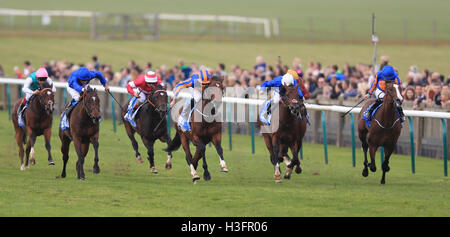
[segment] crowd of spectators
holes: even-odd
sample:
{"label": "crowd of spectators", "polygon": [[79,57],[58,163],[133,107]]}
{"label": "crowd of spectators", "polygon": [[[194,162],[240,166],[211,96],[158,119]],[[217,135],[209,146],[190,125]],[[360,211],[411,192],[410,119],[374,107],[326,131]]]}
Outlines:
{"label": "crowd of spectators", "polygon": [[[268,64],[261,56],[256,57],[254,66],[249,69],[243,68],[235,64],[228,66],[220,62],[214,69],[194,63],[186,64],[183,59],[179,59],[178,63],[170,68],[164,65],[155,68],[151,62],[147,62],[142,66],[131,60],[124,67],[114,71],[111,65],[99,61],[98,57],[93,56],[89,62],[82,64],[71,63],[66,60],[43,62],[41,66],[46,68],[51,78],[56,81],[66,81],[72,71],[84,66],[91,70],[101,71],[111,86],[117,86],[126,87],[127,83],[136,79],[138,75],[151,70],[156,72],[160,77],[168,90],[172,90],[177,83],[187,78],[193,73],[205,68],[214,74],[224,78],[224,86],[238,88],[242,92],[251,89],[257,89],[265,81],[284,74],[290,69],[297,71],[302,77],[306,87],[310,93],[310,99],[347,100],[356,100],[367,93],[370,83],[374,76],[372,66],[360,63],[355,65],[345,64],[342,68],[337,65],[322,66],[321,62],[308,62],[305,68],[299,58],[294,58],[291,65],[284,64],[279,60],[275,61],[273,65]],[[449,108],[450,100],[450,76],[446,77],[438,72],[433,72],[427,69],[420,71],[417,66],[411,66],[406,75],[398,75],[402,81],[402,97],[415,107],[436,107]],[[25,78],[36,69],[29,61],[25,61],[21,70],[18,66],[14,67],[14,77],[21,79]],[[389,63],[389,57],[382,55],[380,68]],[[6,76],[0,64],[0,77]],[[238,93],[233,96],[242,96]]]}

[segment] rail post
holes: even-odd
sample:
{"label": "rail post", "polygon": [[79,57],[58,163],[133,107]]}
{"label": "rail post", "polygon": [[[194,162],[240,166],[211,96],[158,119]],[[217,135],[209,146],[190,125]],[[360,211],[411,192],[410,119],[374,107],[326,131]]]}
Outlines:
{"label": "rail post", "polygon": [[254,122],[252,121],[253,117],[253,106],[251,105],[249,105],[249,120],[251,132],[251,144],[252,154],[255,154],[255,141],[254,126]]}
{"label": "rail post", "polygon": [[442,123],[443,131],[443,153],[444,171],[444,176],[448,177],[448,162],[447,140],[447,128],[445,119],[441,119]]}
{"label": "rail post", "polygon": [[328,160],[327,143],[326,126],[325,115],[325,111],[321,111],[322,122],[323,138],[324,151],[325,159],[325,164],[328,164]]}
{"label": "rail post", "polygon": [[355,144],[354,127],[354,116],[351,112],[350,114],[350,118],[351,134],[352,150],[352,165],[354,168],[356,163],[355,152]]}
{"label": "rail post", "polygon": [[115,105],[113,99],[112,91],[110,97],[112,112],[113,128],[113,130],[116,134],[116,120]]}
{"label": "rail post", "polygon": [[411,116],[408,116],[410,132],[410,142],[411,160],[411,169],[413,174],[415,174],[415,152],[414,135],[414,127],[413,120]]}
{"label": "rail post", "polygon": [[8,112],[8,119],[11,120],[11,102],[10,89],[10,85],[8,84],[4,85],[6,86],[7,102]]}
{"label": "rail post", "polygon": [[227,112],[228,116],[227,116],[229,120],[228,123],[228,127],[229,143],[229,149],[231,152],[232,148],[232,131],[231,114],[231,104],[229,103],[227,103]]}
{"label": "rail post", "polygon": [[68,98],[67,95],[67,88],[65,88],[63,89],[64,101],[64,105],[68,104],[67,103]]}

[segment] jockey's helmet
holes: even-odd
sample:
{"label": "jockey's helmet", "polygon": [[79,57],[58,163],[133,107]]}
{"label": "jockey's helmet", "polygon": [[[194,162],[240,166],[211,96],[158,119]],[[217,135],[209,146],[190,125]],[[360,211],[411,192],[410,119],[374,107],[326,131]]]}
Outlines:
{"label": "jockey's helmet", "polygon": [[148,83],[156,83],[157,81],[157,77],[156,73],[152,71],[148,71],[145,75],[145,82]]}
{"label": "jockey's helmet", "polygon": [[290,73],[286,73],[282,78],[282,85],[286,86],[290,86],[294,85],[294,78]]}

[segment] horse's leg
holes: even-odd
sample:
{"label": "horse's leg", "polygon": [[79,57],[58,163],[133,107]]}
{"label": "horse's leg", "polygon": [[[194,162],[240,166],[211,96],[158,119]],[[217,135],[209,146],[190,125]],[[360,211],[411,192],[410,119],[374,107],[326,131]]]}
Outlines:
{"label": "horse's leg", "polygon": [[152,173],[157,174],[158,172],[155,167],[154,160],[154,148],[153,148],[155,140],[150,140],[144,137],[145,136],[140,136],[142,137],[142,140],[147,149],[148,159],[150,163],[150,169]]}
{"label": "horse's leg", "polygon": [[293,157],[293,158],[290,163],[286,168],[286,172],[284,178],[286,179],[290,179],[291,173],[292,175],[292,170],[294,166],[299,165],[299,160],[298,155],[299,151],[298,144],[297,142],[294,142],[290,147]]}
{"label": "horse's leg", "polygon": [[126,131],[128,136],[131,141],[132,146],[135,151],[136,162],[140,164],[144,163],[143,162],[142,158],[138,150],[138,143],[135,138],[134,133],[135,135],[135,131],[130,127],[132,126],[126,123],[125,124]]}
{"label": "horse's leg", "polygon": [[97,174],[100,173],[100,169],[98,163],[99,160],[98,155],[99,142],[98,141],[98,136],[95,136],[91,141],[92,144],[94,149],[95,154],[94,159],[93,173]]}
{"label": "horse's leg", "polygon": [[48,153],[48,164],[51,165],[55,165],[55,164],[52,158],[51,153],[51,147],[50,143],[51,133],[51,127],[47,129],[43,133],[45,141],[45,146]]}
{"label": "horse's leg", "polygon": [[203,177],[205,181],[209,181],[211,178],[211,176],[208,170],[206,159],[206,154],[205,156],[206,150],[206,145],[201,141],[199,141],[197,147],[198,150],[200,150],[201,157],[203,158],[203,166],[204,172]]}
{"label": "horse's leg", "polygon": [[362,141],[362,146],[364,154],[364,168],[362,172],[362,176],[365,177],[367,177],[369,173],[368,170],[368,165],[367,154],[369,146],[369,145],[367,142],[367,130],[359,130],[359,136],[361,143]]}
{"label": "horse's leg", "polygon": [[226,164],[224,160],[223,154],[223,150],[221,144],[221,133],[220,133],[213,136],[212,143],[213,143],[220,158],[221,173],[222,172],[228,172],[228,170]]}
{"label": "horse's leg", "polygon": [[[303,171],[302,170],[300,166],[300,160],[298,160],[298,162],[296,166],[295,172],[298,174],[299,174]],[[299,152],[302,147],[302,141],[298,141],[297,146],[298,148],[298,152]],[[298,156],[298,153],[297,154],[296,152],[297,156]]]}
{"label": "horse's leg", "polygon": [[192,179],[194,184],[200,179],[200,177],[196,171],[196,169],[194,166],[194,164],[192,156],[190,150],[189,143],[186,137],[182,134],[180,134],[180,137],[182,145],[186,155],[186,159],[187,163],[191,170]]}
{"label": "horse's leg", "polygon": [[[168,158],[165,164],[165,169],[171,169],[172,167],[171,158],[172,160],[172,152],[170,151],[168,151],[168,156],[167,156]],[[171,142],[171,140],[167,132],[165,136],[160,138],[160,141],[163,142],[167,143],[168,147]]]}
{"label": "horse's leg", "polygon": [[273,151],[271,155],[271,159],[272,163],[274,166],[274,176],[276,184],[281,182],[281,171],[278,158],[280,147],[278,143],[278,138],[277,140],[276,136],[273,136],[272,143]]}
{"label": "horse's leg", "polygon": [[63,155],[63,169],[61,174],[61,178],[65,178],[66,176],[66,167],[69,157],[69,151],[71,140],[66,136],[62,134],[62,136],[60,133],[60,138],[62,143],[61,150],[61,151]]}
{"label": "horse's leg", "polygon": [[375,159],[376,157],[376,153],[378,146],[376,145],[371,145],[369,146],[369,150],[371,161],[372,162],[368,164],[369,167],[372,172],[376,172],[376,163]]}
{"label": "horse's leg", "polygon": [[27,169],[29,168],[28,164],[29,160],[31,164],[34,165],[35,165],[35,160],[34,156],[35,152],[34,150],[34,146],[36,139],[36,135],[30,131],[29,139],[26,146],[26,153],[25,168]]}
{"label": "horse's leg", "polygon": [[287,155],[289,147],[283,144],[280,144],[280,148],[281,154],[279,157],[279,162],[284,162],[286,165],[287,166],[291,164],[291,160],[288,154]]}
{"label": "horse's leg", "polygon": [[24,136],[26,136],[25,132],[20,128],[16,128],[16,141],[18,145],[19,149],[19,156],[21,164],[20,170],[25,170],[24,161],[23,162],[24,154]]}
{"label": "horse's leg", "polygon": [[384,148],[384,152],[385,158],[383,163],[382,164],[382,169],[383,173],[382,175],[381,184],[385,184],[385,175],[387,171],[388,173],[390,169],[389,164],[389,160],[392,153],[394,149],[393,147],[389,147],[385,146]]}
{"label": "horse's leg", "polygon": [[77,154],[78,158],[78,160],[76,164],[77,176],[78,179],[81,180],[85,180],[85,176],[83,167],[84,163],[84,160],[83,151],[87,150],[89,147],[88,145],[86,150],[85,145],[86,144],[81,143],[81,139],[77,137],[74,136],[73,139],[75,150]]}

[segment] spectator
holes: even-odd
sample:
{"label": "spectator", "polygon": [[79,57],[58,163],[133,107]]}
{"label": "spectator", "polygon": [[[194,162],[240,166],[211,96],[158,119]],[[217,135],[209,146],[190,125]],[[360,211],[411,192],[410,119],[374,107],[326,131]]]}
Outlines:
{"label": "spectator", "polygon": [[127,67],[126,67],[121,70],[121,77],[119,82],[119,86],[124,87],[126,87],[128,84],[130,80],[131,82],[131,70]]}
{"label": "spectator", "polygon": [[23,78],[27,78],[33,71],[34,73],[34,68],[32,67],[30,62],[29,61],[25,61],[24,64]]}
{"label": "spectator", "polygon": [[15,66],[13,70],[14,70],[15,76],[17,79],[22,79],[24,78],[23,75],[18,66]]}
{"label": "spectator", "polygon": [[378,70],[382,70],[384,66],[388,65],[390,60],[389,56],[381,56],[380,59],[380,69]]}
{"label": "spectator", "polygon": [[[343,86],[344,90],[345,90],[343,94],[340,95],[343,96],[344,99],[353,98],[357,97],[358,95],[358,86],[356,82],[354,82],[344,81]],[[346,90],[345,87],[348,87]]]}
{"label": "spectator", "polygon": [[310,99],[316,99],[318,95],[323,95],[324,91],[325,84],[325,78],[321,77],[317,79],[317,87],[312,91],[311,91],[310,95]]}
{"label": "spectator", "polygon": [[404,94],[404,100],[407,101],[414,101],[416,97],[414,88],[412,86],[408,86],[405,91]]}
{"label": "spectator", "polygon": [[430,105],[434,104],[439,106],[443,105],[441,103],[441,96],[442,86],[440,84],[436,83],[430,87],[430,91],[429,93],[431,101],[429,104]]}
{"label": "spectator", "polygon": [[254,65],[252,74],[264,75],[264,74],[266,70],[266,64],[262,56],[257,56],[256,59],[256,65]]}
{"label": "spectator", "polygon": [[191,73],[194,70],[190,67],[186,66],[183,59],[179,59],[179,65],[180,69],[184,76],[182,79],[189,78]]}
{"label": "spectator", "polygon": [[99,71],[100,69],[100,63],[98,61],[98,57],[94,55],[92,58],[94,69],[95,67],[95,70]]}
{"label": "spectator", "polygon": [[442,90],[441,95],[441,105],[443,109],[447,109],[448,111],[448,105],[450,105],[450,90],[447,86],[447,88]]}
{"label": "spectator", "polygon": [[152,63],[150,62],[146,62],[145,65],[144,70],[144,74],[149,71],[152,71]]}
{"label": "spectator", "polygon": [[419,107],[423,100],[426,100],[426,95],[424,93],[424,88],[423,86],[418,84],[419,85],[415,85],[415,91],[416,99],[414,100],[414,104],[413,108]]}
{"label": "spectator", "polygon": [[226,77],[227,75],[227,73],[225,71],[225,64],[221,63],[220,62],[217,68],[218,75],[221,77]]}
{"label": "spectator", "polygon": [[338,71],[338,66],[336,65],[334,65],[331,67],[331,71],[328,77],[329,82],[330,81],[333,75],[334,76],[335,76],[337,80],[342,81],[344,78],[344,74],[343,76],[342,72]]}
{"label": "spectator", "polygon": [[340,95],[342,92],[342,86],[340,82],[338,83],[336,75],[332,75],[330,80],[330,84],[331,89],[328,96],[331,99],[337,99]]}

